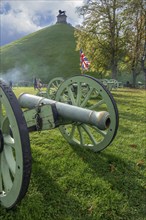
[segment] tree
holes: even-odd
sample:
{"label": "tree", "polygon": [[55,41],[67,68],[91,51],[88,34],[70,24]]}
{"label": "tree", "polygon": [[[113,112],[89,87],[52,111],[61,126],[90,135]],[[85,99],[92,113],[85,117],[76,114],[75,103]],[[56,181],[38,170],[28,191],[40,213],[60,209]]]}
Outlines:
{"label": "tree", "polygon": [[144,11],[145,9],[144,16],[144,46],[142,60],[141,61],[142,69],[144,73],[145,85],[145,90],[146,88],[146,0],[144,0]]}
{"label": "tree", "polygon": [[83,48],[89,56],[92,64],[91,67],[91,71],[102,71],[105,75],[105,72],[111,74],[111,78],[117,78],[118,68],[118,64],[124,55],[123,46],[123,32],[122,30],[124,21],[123,12],[123,1],[119,0],[89,0],[87,4],[82,7],[78,8],[78,13],[84,16],[84,21],[82,25],[76,32],[75,35],[77,38],[77,49]]}
{"label": "tree", "polygon": [[137,76],[141,73],[142,68],[141,63],[141,56],[142,58],[144,51],[143,53],[144,47],[143,48],[144,42],[144,22],[145,18],[144,13],[143,0],[131,0],[129,1],[128,2],[128,6],[125,10],[124,12],[125,14],[127,27],[125,28],[124,33],[126,39],[126,44],[125,46],[127,50],[127,56],[129,57],[129,61],[127,65],[129,65],[132,75],[133,81],[133,85],[135,88],[136,84],[136,80]]}
{"label": "tree", "polygon": [[77,30],[75,34],[77,38],[77,49],[84,48],[91,62],[91,71],[95,71],[102,72],[102,75],[110,74],[112,78],[116,78],[118,73],[122,71],[131,72],[133,81],[133,86],[135,86],[137,77],[143,70],[146,78],[146,69],[145,65],[146,53],[146,28],[145,30],[146,22],[146,14],[145,9],[146,0],[89,0],[87,4],[82,7],[78,8],[78,13],[84,17],[83,24]]}

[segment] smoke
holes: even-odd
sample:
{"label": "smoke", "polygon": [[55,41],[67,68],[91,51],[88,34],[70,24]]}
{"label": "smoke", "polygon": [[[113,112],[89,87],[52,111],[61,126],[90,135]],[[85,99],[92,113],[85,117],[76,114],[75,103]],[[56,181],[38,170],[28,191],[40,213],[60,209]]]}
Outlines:
{"label": "smoke", "polygon": [[15,84],[20,83],[18,82],[27,80],[28,76],[25,74],[28,72],[29,66],[27,65],[22,66],[24,67],[16,67],[9,70],[5,73],[0,73],[0,80],[5,81],[7,83],[9,83],[11,81]]}

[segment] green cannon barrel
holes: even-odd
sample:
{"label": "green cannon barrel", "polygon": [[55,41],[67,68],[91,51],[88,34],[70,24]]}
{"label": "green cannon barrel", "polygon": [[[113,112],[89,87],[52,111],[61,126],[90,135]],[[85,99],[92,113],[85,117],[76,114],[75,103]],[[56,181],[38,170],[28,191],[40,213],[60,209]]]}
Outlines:
{"label": "green cannon barrel", "polygon": [[41,105],[45,105],[49,104],[50,105],[55,104],[59,117],[61,117],[65,120],[69,120],[73,122],[77,122],[82,123],[89,124],[93,125],[97,127],[101,130],[104,130],[108,128],[110,124],[110,116],[108,112],[104,111],[98,112],[87,109],[82,108],[77,106],[74,106],[69,104],[58,102],[53,100],[40,97],[33,95],[24,93],[20,95],[18,99],[19,103],[22,108],[26,108],[31,109]]}

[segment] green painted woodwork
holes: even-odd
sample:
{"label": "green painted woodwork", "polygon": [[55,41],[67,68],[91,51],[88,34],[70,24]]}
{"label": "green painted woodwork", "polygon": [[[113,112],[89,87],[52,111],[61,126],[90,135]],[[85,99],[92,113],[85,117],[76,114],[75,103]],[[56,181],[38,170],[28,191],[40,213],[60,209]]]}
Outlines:
{"label": "green painted woodwork", "polygon": [[11,208],[15,206],[24,196],[26,194],[29,182],[31,170],[31,156],[29,140],[28,132],[26,124],[24,119],[23,114],[18,104],[18,102],[15,96],[9,87],[4,84],[5,83],[0,82],[0,202],[3,206],[7,208]]}
{"label": "green painted woodwork", "polygon": [[59,88],[56,95],[56,100],[59,101],[72,104],[73,105],[92,110],[99,112],[102,111],[106,111],[109,113],[110,121],[109,125],[106,130],[103,131],[98,127],[94,125],[90,125],[85,123],[80,123],[76,122],[69,125],[63,125],[59,127],[61,132],[64,137],[70,144],[82,146],[93,150],[94,151],[100,151],[107,147],[112,141],[116,134],[118,126],[118,110],[115,102],[110,92],[105,88],[101,82],[89,76],[76,76],[64,81]]}
{"label": "green painted woodwork", "polygon": [[[53,115],[53,111],[51,105],[42,105],[42,106],[34,108],[35,109],[30,109],[24,112],[24,116],[27,124],[27,128],[31,131],[31,127],[33,132],[33,130],[47,130],[55,128],[55,124]],[[40,120],[40,124],[42,125],[39,125],[39,118]]]}
{"label": "green painted woodwork", "polygon": [[47,98],[52,99],[54,100],[56,96],[57,91],[59,87],[64,80],[62,77],[57,77],[55,78],[54,78],[49,82],[46,93],[47,93]]}

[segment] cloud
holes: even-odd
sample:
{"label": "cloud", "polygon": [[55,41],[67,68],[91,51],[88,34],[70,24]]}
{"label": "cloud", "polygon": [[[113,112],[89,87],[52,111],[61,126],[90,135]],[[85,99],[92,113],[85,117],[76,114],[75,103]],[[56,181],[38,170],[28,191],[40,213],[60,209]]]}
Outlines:
{"label": "cloud", "polygon": [[34,1],[28,0],[11,0],[5,1],[7,0],[2,0],[1,3],[0,13],[1,15],[1,45],[8,43],[21,37],[28,34],[36,31],[47,26],[51,25],[56,23],[56,17],[58,14],[58,10],[65,10],[66,12],[67,18],[67,22],[72,24],[73,26],[79,24],[81,20],[75,11],[77,6],[81,6],[83,4],[83,0],[66,0],[68,1],[60,0],[61,1],[55,0],[51,1],[47,0],[43,1],[44,0],[38,0]]}
{"label": "cloud", "polygon": [[0,5],[0,14],[7,14],[11,9],[11,7],[9,3],[8,2],[4,2],[4,3]]}

